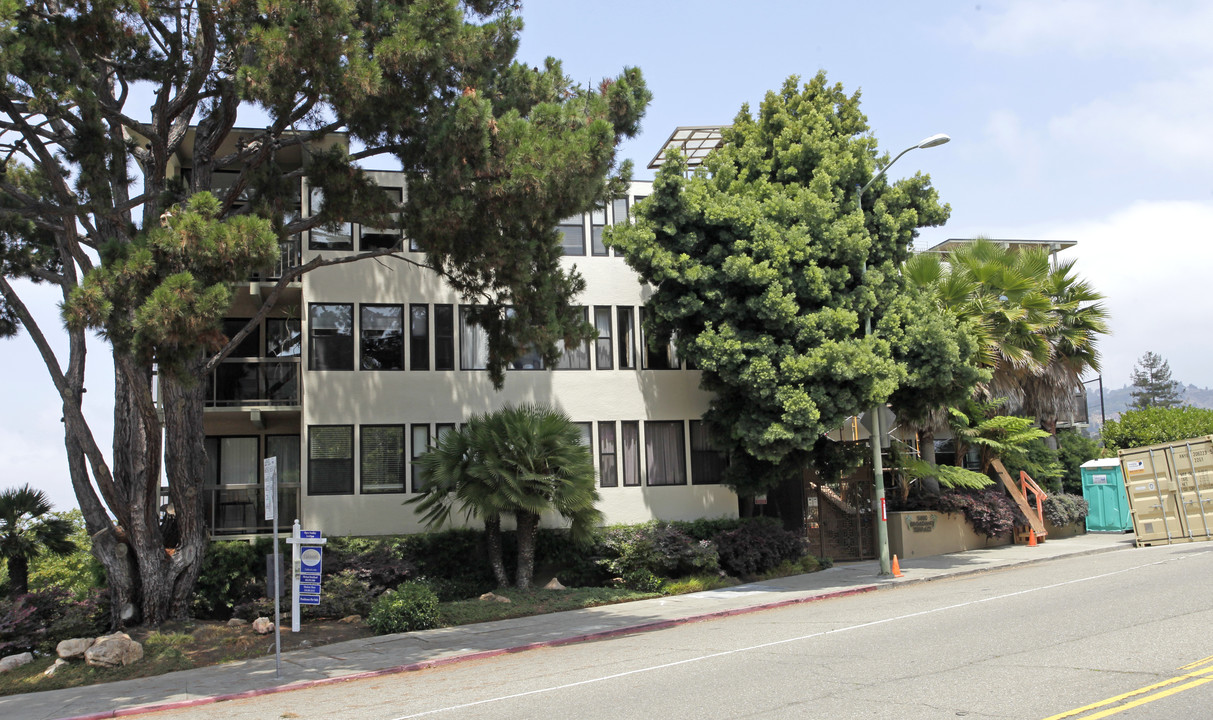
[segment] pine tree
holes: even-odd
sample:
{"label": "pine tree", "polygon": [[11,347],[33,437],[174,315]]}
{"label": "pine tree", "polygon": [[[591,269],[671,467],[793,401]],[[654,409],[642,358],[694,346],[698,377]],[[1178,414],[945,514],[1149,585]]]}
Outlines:
{"label": "pine tree", "polygon": [[1132,385],[1130,410],[1140,410],[1152,407],[1172,408],[1178,406],[1182,403],[1184,391],[1181,384],[1173,379],[1169,363],[1159,355],[1148,351],[1136,362],[1131,374]]}

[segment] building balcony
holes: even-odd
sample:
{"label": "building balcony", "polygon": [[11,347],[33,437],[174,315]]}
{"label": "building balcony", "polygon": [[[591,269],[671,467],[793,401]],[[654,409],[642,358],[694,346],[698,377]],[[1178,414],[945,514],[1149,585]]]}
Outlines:
{"label": "building balcony", "polygon": [[206,408],[232,408],[271,407],[290,408],[300,406],[299,377],[301,364],[298,356],[282,358],[231,358],[219,364],[207,380],[204,403]]}
{"label": "building balcony", "polygon": [[[204,488],[203,499],[206,522],[213,536],[272,533],[272,521],[265,519],[264,490],[261,484],[211,486]],[[278,514],[278,531],[289,531],[293,520],[299,516],[300,484],[296,483],[279,483]]]}

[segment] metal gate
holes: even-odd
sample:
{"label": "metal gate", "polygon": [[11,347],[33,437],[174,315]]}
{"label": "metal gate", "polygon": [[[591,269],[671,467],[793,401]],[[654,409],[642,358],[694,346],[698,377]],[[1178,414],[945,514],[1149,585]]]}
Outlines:
{"label": "metal gate", "polygon": [[806,533],[812,554],[838,561],[846,561],[872,559],[876,557],[875,527],[873,505],[873,486],[870,469],[861,468],[853,475],[838,482],[820,482],[815,473],[808,470],[805,474],[805,505]]}

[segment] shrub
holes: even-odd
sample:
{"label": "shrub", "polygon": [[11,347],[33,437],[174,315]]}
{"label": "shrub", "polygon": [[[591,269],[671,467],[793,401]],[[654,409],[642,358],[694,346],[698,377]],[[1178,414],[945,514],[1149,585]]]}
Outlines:
{"label": "shrub", "polygon": [[[409,535],[397,539],[397,546],[402,557],[408,558],[415,566],[417,574],[433,579],[442,578],[483,588],[487,590],[496,586],[488,561],[483,531],[468,529],[453,529],[440,532]],[[503,540],[512,540],[512,533],[503,533]],[[508,567],[510,547],[506,547]]]}
{"label": "shrub", "polygon": [[1050,495],[1043,503],[1043,512],[1046,518],[1056,527],[1062,527],[1085,519],[1088,513],[1088,504],[1086,500],[1079,496],[1068,494]]}
{"label": "shrub", "polygon": [[602,544],[604,559],[600,562],[613,574],[623,578],[630,588],[641,589],[632,582],[646,580],[646,575],[672,578],[718,570],[719,562],[715,545],[709,540],[696,541],[669,523],[652,522],[633,526],[615,526],[607,529]]}
{"label": "shrub", "polygon": [[354,615],[366,616],[371,610],[373,601],[377,595],[366,581],[362,579],[356,571],[348,569],[326,578],[322,584],[319,605],[302,607],[301,611],[304,617],[334,617],[338,618]]}
{"label": "shrub", "polygon": [[[234,606],[232,616],[248,621],[252,621],[259,617],[266,617],[272,619],[274,615],[274,603],[272,598],[260,597],[241,602]],[[280,601],[279,611],[282,618],[290,618],[291,600],[289,594]]]}
{"label": "shrub", "polygon": [[376,600],[367,620],[367,624],[378,634],[400,633],[433,628],[438,625],[438,598],[430,588],[419,582],[406,582],[394,590],[387,591]]}
{"label": "shrub", "polygon": [[784,530],[778,521],[768,518],[755,518],[734,529],[718,535],[715,540],[721,568],[732,576],[751,577],[767,572],[786,561],[793,561],[805,555],[807,551],[802,541],[795,533]]}
{"label": "shrub", "polygon": [[696,541],[713,540],[718,536],[729,531],[735,530],[747,523],[750,520],[739,518],[716,518],[712,519],[699,519],[691,521],[675,521],[670,524]]}
{"label": "shrub", "polygon": [[0,601],[0,656],[28,651],[51,652],[59,641],[73,637],[95,636],[104,632],[108,618],[108,610],[101,591],[95,591],[79,601],[65,588],[56,586],[20,596],[14,601]]}
{"label": "shrub", "polygon": [[234,607],[264,594],[265,563],[264,554],[273,550],[268,541],[263,544],[263,550],[245,541],[212,541],[207,547],[192,601],[192,612],[195,617],[206,619],[230,619]]}
{"label": "shrub", "polygon": [[963,513],[973,529],[989,538],[999,537],[1008,533],[1017,525],[1026,524],[1026,520],[1018,509],[1002,490],[992,489],[966,492],[954,491],[942,493],[939,499],[939,510],[943,512],[954,512]]}
{"label": "shrub", "polygon": [[77,549],[64,557],[50,553],[40,553],[29,561],[29,587],[34,588],[45,588],[58,585],[67,589],[79,600],[88,597],[93,589],[105,586],[105,575],[103,565],[91,554],[91,539],[86,530],[81,512],[77,508],[68,511],[48,513],[68,521],[73,527],[71,538]]}
{"label": "shrub", "polygon": [[339,575],[348,574],[362,581],[371,595],[376,596],[387,590],[395,587],[416,575],[416,563],[403,556],[401,544],[395,538],[334,538],[331,543],[333,547],[326,549],[325,566],[326,583]]}

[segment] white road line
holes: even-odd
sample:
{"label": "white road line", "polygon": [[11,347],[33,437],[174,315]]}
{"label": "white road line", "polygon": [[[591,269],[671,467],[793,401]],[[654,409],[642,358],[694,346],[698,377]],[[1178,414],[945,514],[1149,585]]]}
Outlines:
{"label": "white road line", "polygon": [[1109,577],[1213,552],[1206,550],[1194,554],[1170,558],[1110,572],[951,605],[809,634],[685,659],[551,687],[542,688],[465,703],[398,717],[391,720],[407,720],[535,695],[555,692],[582,686],[702,661],[831,635],[958,609],[966,607]]}

